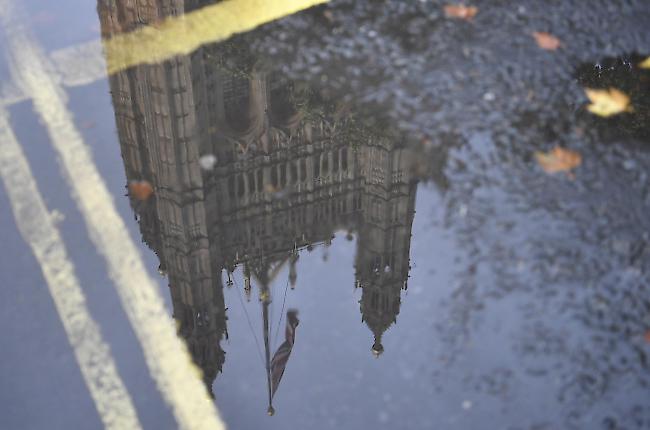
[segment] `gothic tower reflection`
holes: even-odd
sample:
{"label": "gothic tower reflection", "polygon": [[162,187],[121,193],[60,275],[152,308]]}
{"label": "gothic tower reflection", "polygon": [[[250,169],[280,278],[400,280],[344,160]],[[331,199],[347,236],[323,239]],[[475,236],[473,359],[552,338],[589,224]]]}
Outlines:
{"label": "gothic tower reflection", "polygon": [[[362,318],[375,336],[372,351],[377,355],[383,351],[382,336],[399,314],[401,290],[407,288],[410,242],[417,183],[413,173],[414,156],[401,139],[378,120],[369,120],[350,113],[344,105],[337,104],[265,67],[237,42],[202,47],[191,54],[158,64],[138,66],[111,76],[110,85],[127,181],[148,180],[155,192],[145,201],[130,198],[144,241],[160,259],[160,271],[167,276],[179,333],[187,342],[194,360],[203,370],[208,388],[224,364],[225,354],[220,344],[227,334],[222,272],[230,274],[241,265],[249,289],[251,276],[266,284],[279,265],[288,263],[291,285],[297,284],[296,263],[300,250],[322,244],[329,245],[339,230],[357,239],[356,286],[363,289],[360,304]],[[100,0],[99,9],[104,37],[195,7],[195,2],[170,1],[164,2]]]}

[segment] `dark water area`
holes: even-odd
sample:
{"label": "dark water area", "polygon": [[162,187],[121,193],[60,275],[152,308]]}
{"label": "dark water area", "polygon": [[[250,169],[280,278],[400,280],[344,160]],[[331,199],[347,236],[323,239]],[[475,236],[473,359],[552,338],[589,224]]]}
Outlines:
{"label": "dark water area", "polygon": [[[650,351],[650,181],[650,70],[639,66],[648,56],[650,7],[642,1],[550,2],[480,2],[478,15],[470,21],[446,18],[442,2],[361,1],[334,1],[158,64],[142,64],[81,84],[51,72],[66,91],[67,106],[150,274],[156,279],[166,307],[201,374],[204,385],[229,428],[400,429],[650,429],[648,355]],[[37,262],[18,230],[6,189],[0,189],[0,323],[5,329],[0,396],[4,428],[99,428],[103,427]],[[107,273],[102,253],[89,237],[43,123],[29,98],[17,97],[4,32],[0,65],[0,114],[6,115],[31,167],[40,192],[57,223],[92,314],[100,326],[144,428],[176,428],[178,424],[150,375],[141,345]],[[26,2],[24,15],[49,59],[66,47],[136,29],[172,12],[169,5],[102,0],[96,4]],[[631,109],[605,119],[588,111],[585,89],[617,89],[629,96]],[[536,160],[556,146],[580,154],[578,165],[550,175]],[[563,43],[557,52],[538,48],[530,31],[550,31]],[[201,3],[173,2],[177,14],[200,7]]]}

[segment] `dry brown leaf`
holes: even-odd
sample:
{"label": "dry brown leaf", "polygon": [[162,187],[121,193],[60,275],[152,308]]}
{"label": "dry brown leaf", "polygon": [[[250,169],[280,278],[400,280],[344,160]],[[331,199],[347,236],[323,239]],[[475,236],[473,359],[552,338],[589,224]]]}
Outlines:
{"label": "dry brown leaf", "polygon": [[561,44],[560,40],[556,37],[549,33],[545,32],[533,32],[532,35],[534,37],[537,44],[540,48],[553,51],[559,48]]}
{"label": "dry brown leaf", "polygon": [[631,112],[634,110],[630,105],[630,98],[624,93],[614,88],[604,89],[593,89],[585,88],[585,92],[591,103],[587,108],[590,112],[603,117],[607,117],[625,112]]}
{"label": "dry brown leaf", "polygon": [[471,20],[478,12],[478,8],[474,6],[466,6],[462,4],[456,4],[454,5],[448,5],[444,6],[444,11],[447,17],[463,19],[467,20]]}
{"label": "dry brown leaf", "polygon": [[650,343],[650,329],[646,331],[644,335],[644,340],[648,343]]}
{"label": "dry brown leaf", "polygon": [[128,184],[129,194],[133,197],[138,200],[143,201],[149,198],[153,193],[153,188],[148,181],[143,180],[141,181],[132,181]]}
{"label": "dry brown leaf", "polygon": [[333,23],[334,21],[334,16],[331,10],[324,10],[322,14],[325,19],[330,23]]}
{"label": "dry brown leaf", "polygon": [[550,174],[564,171],[568,172],[581,164],[581,156],[578,152],[557,146],[547,153],[537,151],[535,154],[536,160],[545,172]]}

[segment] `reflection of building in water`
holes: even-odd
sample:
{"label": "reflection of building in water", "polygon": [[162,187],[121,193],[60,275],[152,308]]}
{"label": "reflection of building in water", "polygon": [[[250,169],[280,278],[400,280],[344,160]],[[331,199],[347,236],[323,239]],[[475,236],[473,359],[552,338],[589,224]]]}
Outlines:
{"label": "reflection of building in water", "polygon": [[[257,67],[231,71],[214,59],[223,56],[217,45],[156,65],[143,65],[112,75],[110,84],[127,180],[149,180],[156,192],[143,203],[132,198],[132,205],[138,216],[143,239],[160,258],[161,270],[168,274],[175,318],[195,361],[203,368],[208,386],[222,367],[225,357],[220,342],[227,333],[221,272],[225,269],[229,274],[240,264],[246,275],[267,280],[270,268],[284,261],[289,262],[291,282],[295,283],[297,250],[323,243],[327,246],[338,229],[357,234],[356,285],[362,288],[361,313],[375,337],[373,352],[382,352],[381,335],[394,322],[399,311],[401,289],[406,287],[409,269],[409,249],[417,183],[412,176],[412,154],[395,139],[373,131],[353,117],[309,108],[310,94],[299,92],[291,82]],[[104,35],[134,27],[120,20],[135,19],[146,22],[150,10],[136,5],[148,2],[127,2],[119,9],[109,0],[101,0],[100,7]],[[213,167],[209,155],[217,157]]]}

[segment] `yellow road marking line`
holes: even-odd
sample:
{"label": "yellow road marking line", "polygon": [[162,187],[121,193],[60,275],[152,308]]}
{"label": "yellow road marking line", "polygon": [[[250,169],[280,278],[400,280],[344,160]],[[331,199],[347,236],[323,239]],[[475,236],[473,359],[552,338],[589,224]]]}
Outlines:
{"label": "yellow road marking line", "polygon": [[95,403],[99,415],[106,429],[142,429],[130,397],[119,375],[109,347],[103,340],[99,327],[88,311],[84,295],[74,271],[74,266],[68,258],[62,239],[43,200],[23,152],[8,122],[8,114],[0,108],[0,177],[4,183],[19,231],[32,250],[38,261],[87,387]]}
{"label": "yellow road marking line", "polygon": [[144,356],[152,376],[164,398],[171,407],[180,428],[193,430],[204,429],[218,430],[225,428],[199,376],[199,372],[192,362],[184,342],[177,337],[174,325],[166,310],[156,284],[146,271],[140,255],[113,203],[112,198],[92,159],[90,152],[73,122],[71,113],[67,109],[65,92],[48,74],[51,67],[31,34],[19,23],[13,2],[9,0],[0,0],[0,21],[4,27],[9,61],[13,78],[33,100],[35,110],[43,120],[54,147],[58,154],[77,205],[83,217],[91,239],[106,260],[109,274],[114,282],[124,308],[143,349]]}
{"label": "yellow road marking line", "polygon": [[223,40],[235,34],[253,29],[258,26],[313,6],[327,2],[329,0],[231,0],[204,7],[181,16],[167,18],[155,26],[147,26],[129,33],[117,35],[103,42],[106,53],[108,73],[112,74],[135,65],[160,62],[177,55],[189,54],[204,44]]}

